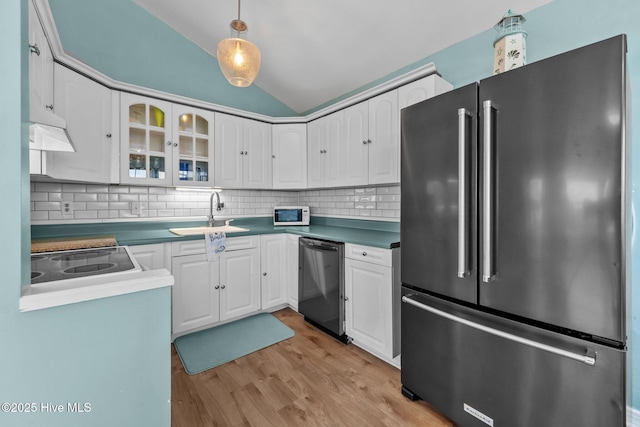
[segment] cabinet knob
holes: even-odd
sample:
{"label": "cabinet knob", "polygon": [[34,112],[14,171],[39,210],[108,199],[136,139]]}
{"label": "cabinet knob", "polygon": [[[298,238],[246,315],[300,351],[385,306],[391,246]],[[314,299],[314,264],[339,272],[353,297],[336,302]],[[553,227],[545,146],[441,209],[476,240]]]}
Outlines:
{"label": "cabinet knob", "polygon": [[265,272],[264,271],[263,276],[267,276],[267,272]]}
{"label": "cabinet knob", "polygon": [[176,147],[178,146],[178,143],[173,143],[173,146]]}
{"label": "cabinet knob", "polygon": [[369,138],[367,141],[368,144],[372,143],[372,142]]}
{"label": "cabinet knob", "polygon": [[110,133],[106,134],[107,139],[108,138],[111,138],[113,136],[111,135],[113,134]]}
{"label": "cabinet knob", "polygon": [[368,143],[366,142],[368,141],[364,140],[361,142],[365,145]]}
{"label": "cabinet knob", "polygon": [[220,287],[221,286],[217,285],[213,288],[215,289],[219,289]]}
{"label": "cabinet knob", "polygon": [[363,256],[367,256],[367,252],[365,251],[363,251],[362,254]]}
{"label": "cabinet knob", "polygon": [[247,155],[248,155],[248,151],[244,151],[244,154]]}
{"label": "cabinet knob", "polygon": [[344,301],[348,301],[349,299],[349,298],[345,296],[344,299]]}
{"label": "cabinet knob", "polygon": [[51,105],[46,105],[45,108],[51,110],[52,112],[54,108],[53,104],[49,104]]}
{"label": "cabinet knob", "polygon": [[277,157],[275,155],[271,155],[273,156],[271,157],[275,159]]}
{"label": "cabinet knob", "polygon": [[221,289],[225,289],[225,287],[227,286],[223,285],[222,284]]}
{"label": "cabinet knob", "polygon": [[34,53],[38,56],[40,56],[40,50],[36,43],[32,45],[30,43],[29,47],[30,53]]}
{"label": "cabinet knob", "polygon": [[171,146],[172,144],[172,142],[171,141],[167,141],[167,146]]}

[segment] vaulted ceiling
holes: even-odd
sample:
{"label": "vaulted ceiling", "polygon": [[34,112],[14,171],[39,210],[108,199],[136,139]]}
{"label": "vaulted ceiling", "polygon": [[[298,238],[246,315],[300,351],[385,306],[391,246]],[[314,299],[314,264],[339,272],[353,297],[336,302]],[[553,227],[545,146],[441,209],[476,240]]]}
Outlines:
{"label": "vaulted ceiling", "polygon": [[[262,66],[255,84],[297,112],[304,112],[359,88],[463,40],[492,28],[510,8],[521,15],[552,0],[450,0],[430,1],[408,0],[243,0],[241,4],[241,18],[250,27],[246,37],[258,46],[262,55]],[[237,0],[133,0],[138,4],[214,56],[219,40],[230,36],[229,23],[239,15]]]}

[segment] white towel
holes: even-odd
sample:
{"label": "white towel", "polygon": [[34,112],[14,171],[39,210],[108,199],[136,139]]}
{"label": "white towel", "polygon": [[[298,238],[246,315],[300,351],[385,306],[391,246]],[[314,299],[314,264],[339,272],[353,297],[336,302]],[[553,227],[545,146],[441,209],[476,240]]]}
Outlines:
{"label": "white towel", "polygon": [[226,234],[223,232],[209,232],[205,234],[205,243],[207,259],[209,261],[213,261],[218,258],[220,253],[224,251],[226,246]]}

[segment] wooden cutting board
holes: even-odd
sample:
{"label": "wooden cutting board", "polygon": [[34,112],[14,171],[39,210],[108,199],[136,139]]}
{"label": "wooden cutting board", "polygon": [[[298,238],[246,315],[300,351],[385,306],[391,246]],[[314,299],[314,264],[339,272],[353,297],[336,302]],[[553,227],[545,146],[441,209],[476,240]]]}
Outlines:
{"label": "wooden cutting board", "polygon": [[115,246],[118,245],[114,236],[86,236],[85,237],[71,238],[60,238],[36,241],[32,241],[31,246],[31,253],[36,253],[67,250],[80,249],[87,249],[91,248]]}

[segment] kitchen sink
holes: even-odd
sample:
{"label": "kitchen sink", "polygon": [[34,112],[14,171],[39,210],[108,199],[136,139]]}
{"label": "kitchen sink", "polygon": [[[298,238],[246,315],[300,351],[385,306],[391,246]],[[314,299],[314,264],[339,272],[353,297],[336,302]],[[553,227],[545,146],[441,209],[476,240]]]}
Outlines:
{"label": "kitchen sink", "polygon": [[222,232],[229,233],[244,232],[249,230],[244,228],[228,225],[222,225],[220,226],[215,226],[211,227],[207,226],[192,227],[182,228],[173,228],[168,230],[177,235],[181,236],[185,236],[201,234],[212,232]]}

